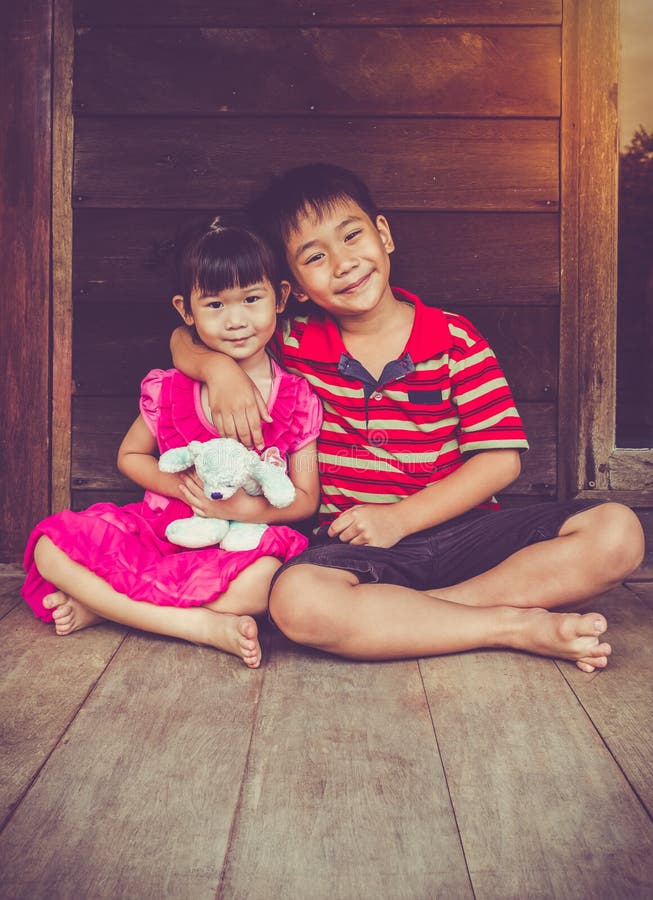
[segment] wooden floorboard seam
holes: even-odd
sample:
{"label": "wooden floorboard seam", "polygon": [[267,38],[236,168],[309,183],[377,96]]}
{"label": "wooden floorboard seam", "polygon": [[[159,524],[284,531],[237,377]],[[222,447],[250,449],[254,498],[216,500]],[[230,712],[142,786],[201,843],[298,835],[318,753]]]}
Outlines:
{"label": "wooden floorboard seam", "polygon": [[417,667],[428,710],[436,748],[444,778],[452,815],[455,823],[457,835],[469,882],[469,886],[473,897],[476,898],[476,894],[471,875],[469,864],[462,837],[461,830],[456,811],[451,790],[447,771],[442,754],[440,744],[438,737],[432,708],[424,680],[420,659],[417,659]]}
{"label": "wooden floorboard seam", "polygon": [[[629,787],[650,820],[653,821],[653,817],[647,805],[635,786],[627,774],[616,755],[589,711],[576,691],[573,685],[566,676],[563,669],[564,664],[561,664],[558,660],[554,660],[555,664],[581,709],[617,767]],[[593,677],[601,677],[601,672],[597,671]]]}
{"label": "wooden floorboard seam", "polygon": [[[253,717],[249,740],[239,788],[237,802],[235,806],[221,868],[214,900],[220,900],[229,863],[233,844],[239,821],[243,795],[250,770],[250,763],[255,735],[257,731],[261,706],[261,700],[263,696],[267,672],[264,670],[256,701],[256,709]],[[270,633],[264,634],[263,658],[265,662],[273,650],[273,644]]]}
{"label": "wooden floorboard seam", "polygon": [[10,823],[16,813],[50,759],[72,727],[81,711],[97,687],[130,632],[126,631],[116,648],[107,661],[106,665],[85,694],[70,717],[65,727],[53,743],[49,751],[35,772],[9,813],[0,824],[0,836]]}

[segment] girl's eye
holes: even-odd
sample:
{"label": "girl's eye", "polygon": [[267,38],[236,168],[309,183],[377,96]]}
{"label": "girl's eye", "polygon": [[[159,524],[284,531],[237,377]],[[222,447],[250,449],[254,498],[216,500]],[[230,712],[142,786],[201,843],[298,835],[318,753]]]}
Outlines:
{"label": "girl's eye", "polygon": [[261,298],[257,295],[251,295],[244,298],[244,303],[247,304],[252,304],[258,301]]}
{"label": "girl's eye", "polygon": [[212,301],[211,302],[207,304],[209,308],[214,309],[222,309],[223,305],[221,301]]}
{"label": "girl's eye", "polygon": [[361,233],[362,229],[358,229],[348,233],[345,237],[345,242],[350,241],[356,237]]}

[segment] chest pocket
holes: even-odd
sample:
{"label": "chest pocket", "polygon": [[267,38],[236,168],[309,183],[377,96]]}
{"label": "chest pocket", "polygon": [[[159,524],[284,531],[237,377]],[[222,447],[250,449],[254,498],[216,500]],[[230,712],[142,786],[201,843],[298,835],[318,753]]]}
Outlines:
{"label": "chest pocket", "polygon": [[441,404],[443,401],[443,395],[441,390],[408,390],[408,399],[410,403],[421,405],[432,405]]}

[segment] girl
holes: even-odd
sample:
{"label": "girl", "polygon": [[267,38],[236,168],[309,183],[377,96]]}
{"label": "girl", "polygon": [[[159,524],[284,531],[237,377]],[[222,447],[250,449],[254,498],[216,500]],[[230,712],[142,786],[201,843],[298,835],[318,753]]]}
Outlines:
{"label": "girl", "polygon": [[[308,540],[282,523],[303,519],[316,512],[319,492],[316,447],[322,417],[320,403],[305,381],[282,370],[265,349],[275,330],[277,313],[283,312],[291,285],[280,280],[274,255],[257,235],[215,219],[189,231],[177,255],[178,291],[171,301],[199,343],[232,357],[257,385],[271,412],[271,420],[264,424],[265,453],[285,465],[296,489],[296,501],[284,509],[273,508],[264,497],[250,497],[241,489],[229,500],[206,499],[197,475],[161,473],[156,452],[219,436],[211,418],[206,386],[173,369],[151,371],[141,384],[140,414],[129,429],[118,451],[119,470],[147,490],[142,502],[121,507],[100,502],[83,512],[62,511],[42,521],[30,535],[25,554],[26,581],[22,593],[38,618],[55,624],[56,634],[64,635],[107,619],[149,631],[211,645],[240,656],[249,667],[257,667],[262,659],[254,615],[265,612],[270,581],[280,563],[304,550]],[[164,538],[168,522],[194,514],[269,524],[255,550],[228,552],[215,547],[185,551]]]}

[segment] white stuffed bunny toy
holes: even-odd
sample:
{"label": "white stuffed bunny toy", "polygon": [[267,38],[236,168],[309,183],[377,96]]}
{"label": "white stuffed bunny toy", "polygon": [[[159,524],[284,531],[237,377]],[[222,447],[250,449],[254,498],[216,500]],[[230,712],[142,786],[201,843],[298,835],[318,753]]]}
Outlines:
{"label": "white stuffed bunny toy", "polygon": [[[175,473],[194,467],[203,484],[205,495],[211,499],[228,499],[241,487],[250,495],[264,495],[271,505],[280,508],[290,505],[295,498],[295,488],[286,473],[277,450],[275,463],[267,461],[235,440],[228,438],[218,438],[204,442],[194,441],[186,446],[165,451],[158,460],[161,471]],[[200,548],[219,544],[225,550],[248,550],[256,547],[268,525],[236,522],[217,518],[194,516],[170,522],[166,530],[166,537],[174,544],[189,548]]]}

